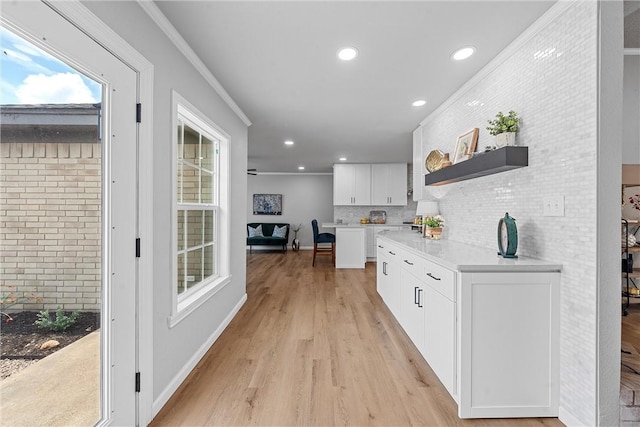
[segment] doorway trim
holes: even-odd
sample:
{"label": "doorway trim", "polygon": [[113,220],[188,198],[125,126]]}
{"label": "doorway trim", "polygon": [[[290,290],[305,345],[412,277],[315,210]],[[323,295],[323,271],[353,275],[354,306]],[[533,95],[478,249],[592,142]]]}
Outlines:
{"label": "doorway trim", "polygon": [[137,275],[138,283],[138,327],[136,344],[138,353],[137,368],[141,375],[140,390],[138,394],[138,411],[136,415],[137,425],[146,425],[152,421],[153,387],[153,230],[153,90],[154,67],[151,63],[120,36],[77,0],[71,0],[63,2],[42,1],[48,5],[136,72],[138,76],[138,87],[137,102],[142,104],[141,121],[138,125],[138,150],[142,155],[138,156],[138,190],[139,233],[137,237],[141,239],[141,255],[138,259]]}

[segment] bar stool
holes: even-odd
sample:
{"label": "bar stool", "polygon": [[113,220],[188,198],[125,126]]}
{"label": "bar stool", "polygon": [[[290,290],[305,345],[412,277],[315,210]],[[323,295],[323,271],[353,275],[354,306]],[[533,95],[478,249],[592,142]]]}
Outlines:
{"label": "bar stool", "polygon": [[[331,255],[333,264],[335,265],[335,248],[336,238],[334,234],[330,233],[319,233],[317,220],[313,218],[312,223],[314,246],[313,259],[312,266],[315,266],[316,256],[317,254],[322,255]],[[323,245],[324,246],[319,246],[319,244],[323,244]],[[325,244],[330,244],[330,246],[324,245]]]}

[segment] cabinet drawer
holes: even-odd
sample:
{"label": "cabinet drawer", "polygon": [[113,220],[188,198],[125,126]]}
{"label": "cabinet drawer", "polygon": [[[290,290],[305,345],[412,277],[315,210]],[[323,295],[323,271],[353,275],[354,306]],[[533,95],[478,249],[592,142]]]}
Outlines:
{"label": "cabinet drawer", "polygon": [[426,260],[412,253],[402,250],[399,255],[402,267],[404,269],[420,279],[423,279],[424,264]]}
{"label": "cabinet drawer", "polygon": [[386,241],[377,240],[376,249],[379,255],[381,253],[391,258],[391,261],[397,261],[401,260],[400,255],[403,251],[397,246]]}
{"label": "cabinet drawer", "polygon": [[427,260],[423,260],[421,275],[424,279],[424,283],[432,288],[450,300],[454,302],[456,301],[455,293],[455,272],[440,266]]}

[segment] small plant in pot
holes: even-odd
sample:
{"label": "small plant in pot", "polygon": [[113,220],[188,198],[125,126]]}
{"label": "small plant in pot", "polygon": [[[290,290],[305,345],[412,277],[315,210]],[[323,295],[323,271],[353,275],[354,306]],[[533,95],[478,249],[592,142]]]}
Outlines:
{"label": "small plant in pot", "polygon": [[506,116],[501,112],[497,112],[495,120],[487,120],[490,126],[486,128],[492,136],[496,136],[496,147],[499,148],[506,146],[515,146],[515,137],[516,133],[519,129],[519,125],[520,119],[515,111],[511,110]]}
{"label": "small plant in pot", "polygon": [[436,215],[434,216],[428,216],[424,217],[423,222],[424,234],[425,236],[435,240],[439,239],[442,232],[442,228],[444,225],[444,218],[440,215]]}

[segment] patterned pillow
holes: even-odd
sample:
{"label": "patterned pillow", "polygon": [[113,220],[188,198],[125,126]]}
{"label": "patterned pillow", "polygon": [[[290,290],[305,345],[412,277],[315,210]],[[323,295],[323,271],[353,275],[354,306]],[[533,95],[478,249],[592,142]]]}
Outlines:
{"label": "patterned pillow", "polygon": [[264,237],[262,229],[262,225],[261,224],[254,228],[248,225],[248,229],[249,237]]}
{"label": "patterned pillow", "polygon": [[286,236],[287,230],[287,225],[280,227],[276,225],[275,224],[273,232],[272,237],[283,238],[287,237]]}

